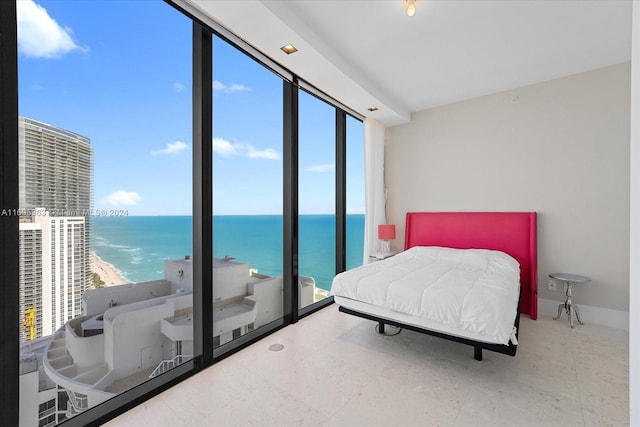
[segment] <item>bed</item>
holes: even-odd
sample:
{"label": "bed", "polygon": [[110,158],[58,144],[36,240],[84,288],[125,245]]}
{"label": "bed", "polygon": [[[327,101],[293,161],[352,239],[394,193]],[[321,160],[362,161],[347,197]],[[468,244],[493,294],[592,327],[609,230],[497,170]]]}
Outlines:
{"label": "bed", "polygon": [[385,324],[432,335],[472,346],[475,360],[482,360],[482,349],[515,356],[516,352],[520,314],[527,314],[533,319],[537,319],[537,224],[535,212],[411,212],[406,214],[405,235],[405,251],[395,256],[341,273],[334,278],[331,293],[342,312],[378,322],[378,333],[385,333]]}

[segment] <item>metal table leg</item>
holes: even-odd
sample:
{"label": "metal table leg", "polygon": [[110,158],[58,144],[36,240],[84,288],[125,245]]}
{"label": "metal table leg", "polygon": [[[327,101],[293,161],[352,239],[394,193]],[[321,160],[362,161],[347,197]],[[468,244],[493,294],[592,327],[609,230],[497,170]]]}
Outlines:
{"label": "metal table leg", "polygon": [[560,303],[558,307],[558,311],[557,316],[552,319],[557,320],[561,317],[562,310],[565,306],[565,303]]}
{"label": "metal table leg", "polygon": [[570,328],[574,328],[573,317],[573,307],[569,303],[567,310],[568,319],[570,324]]}
{"label": "metal table leg", "polygon": [[585,324],[581,322],[580,318],[578,306],[573,306],[571,298],[572,294],[572,290],[571,286],[572,282],[568,281],[566,283],[566,299],[564,303],[559,304],[558,309],[558,313],[557,317],[554,317],[554,320],[560,319],[563,306],[566,311],[569,323],[572,328],[574,327],[573,318],[574,312],[577,322],[581,325]]}
{"label": "metal table leg", "polygon": [[584,325],[584,323],[580,321],[579,307],[576,305],[574,305],[573,308],[574,311],[576,316],[577,321],[580,325]]}

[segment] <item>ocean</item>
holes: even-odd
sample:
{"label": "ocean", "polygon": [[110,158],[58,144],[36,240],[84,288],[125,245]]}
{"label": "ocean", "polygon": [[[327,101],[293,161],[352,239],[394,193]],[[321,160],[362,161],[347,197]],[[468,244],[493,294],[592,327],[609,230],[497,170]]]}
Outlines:
{"label": "ocean", "polygon": [[[138,282],[155,280],[163,277],[164,260],[182,258],[186,255],[192,255],[192,216],[141,216],[117,217],[92,217],[91,249],[104,261],[113,265],[128,282]],[[229,256],[250,264],[250,268],[257,269],[259,273],[267,275],[281,275],[283,270],[282,235],[282,215],[228,215],[214,217],[214,257]],[[299,220],[299,274],[313,277],[318,287],[328,290],[335,273],[335,218],[331,215],[300,215]],[[362,265],[364,232],[364,215],[347,215],[347,269]]]}

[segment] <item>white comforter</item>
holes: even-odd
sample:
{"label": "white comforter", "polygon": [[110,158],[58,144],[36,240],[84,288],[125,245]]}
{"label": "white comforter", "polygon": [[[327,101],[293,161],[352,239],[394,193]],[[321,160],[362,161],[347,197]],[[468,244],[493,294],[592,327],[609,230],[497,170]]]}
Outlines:
{"label": "white comforter", "polygon": [[447,330],[455,329],[484,337],[489,341],[507,344],[512,335],[519,297],[519,263],[504,252],[479,249],[463,250],[439,247],[414,247],[395,256],[338,274],[333,281],[331,294],[351,299],[409,315],[421,317],[445,326]]}

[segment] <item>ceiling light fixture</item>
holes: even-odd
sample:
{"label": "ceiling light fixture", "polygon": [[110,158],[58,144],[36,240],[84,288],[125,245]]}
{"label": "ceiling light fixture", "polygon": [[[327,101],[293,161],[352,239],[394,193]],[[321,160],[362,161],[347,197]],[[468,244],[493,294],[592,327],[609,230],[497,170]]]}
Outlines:
{"label": "ceiling light fixture", "polygon": [[298,49],[294,46],[292,44],[288,44],[286,45],[281,47],[280,49],[285,53],[289,55],[293,53],[297,52]]}
{"label": "ceiling light fixture", "polygon": [[415,15],[416,11],[416,4],[417,0],[404,0],[404,4],[406,8],[406,11],[407,15],[411,17]]}

